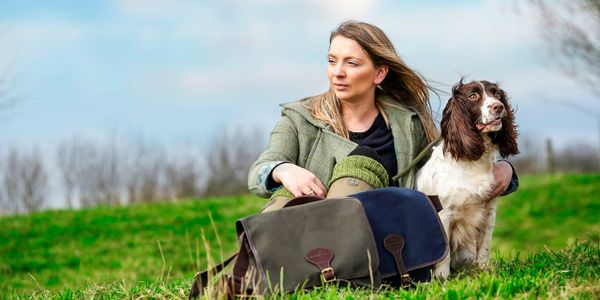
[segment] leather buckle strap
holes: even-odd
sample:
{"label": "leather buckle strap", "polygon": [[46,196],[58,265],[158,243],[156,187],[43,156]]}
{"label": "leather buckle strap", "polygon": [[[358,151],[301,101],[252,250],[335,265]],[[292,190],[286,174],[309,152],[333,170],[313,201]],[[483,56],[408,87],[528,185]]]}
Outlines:
{"label": "leather buckle strap", "polygon": [[334,257],[334,252],[327,248],[316,248],[311,250],[306,254],[305,259],[309,262],[318,267],[321,271],[321,276],[324,283],[332,282],[336,280],[334,269],[329,265]]}
{"label": "leather buckle strap", "polygon": [[438,196],[439,195],[427,195],[427,197],[438,213],[443,209],[443,206]]}
{"label": "leather buckle strap", "polygon": [[402,257],[402,251],[405,242],[402,236],[397,235],[393,234],[388,234],[384,239],[384,245],[385,249],[389,251],[393,255],[400,278],[402,286],[406,287],[414,285],[414,282],[406,270]]}

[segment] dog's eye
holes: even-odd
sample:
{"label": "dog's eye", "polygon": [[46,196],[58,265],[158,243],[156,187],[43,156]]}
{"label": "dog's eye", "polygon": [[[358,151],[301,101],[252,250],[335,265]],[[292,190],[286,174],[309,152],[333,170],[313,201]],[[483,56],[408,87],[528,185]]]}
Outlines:
{"label": "dog's eye", "polygon": [[473,101],[478,100],[479,96],[477,93],[472,93],[474,94],[470,94],[468,97],[469,100]]}
{"label": "dog's eye", "polygon": [[500,92],[496,92],[495,95],[495,96],[497,99],[501,99],[502,95]]}

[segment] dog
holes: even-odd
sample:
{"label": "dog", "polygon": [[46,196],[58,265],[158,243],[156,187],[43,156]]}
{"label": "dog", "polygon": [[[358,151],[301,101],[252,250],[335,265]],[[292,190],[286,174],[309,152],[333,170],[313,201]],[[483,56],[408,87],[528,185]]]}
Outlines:
{"label": "dog", "polygon": [[494,187],[493,165],[498,155],[504,158],[518,154],[517,135],[514,113],[508,102],[508,96],[497,84],[486,81],[473,81],[465,84],[462,78],[452,89],[452,96],[445,106],[441,123],[441,141],[433,150],[431,157],[416,174],[416,189],[430,195],[438,195],[443,206],[439,215],[448,238],[450,249],[449,255],[434,267],[434,277],[444,280],[450,273],[450,269],[462,265],[480,265],[488,261],[493,229],[495,222],[497,198],[489,199],[489,195]]}

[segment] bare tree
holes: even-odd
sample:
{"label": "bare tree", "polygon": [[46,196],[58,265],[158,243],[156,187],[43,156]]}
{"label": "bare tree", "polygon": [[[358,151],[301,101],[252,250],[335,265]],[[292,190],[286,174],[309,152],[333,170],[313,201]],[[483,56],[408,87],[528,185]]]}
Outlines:
{"label": "bare tree", "polygon": [[539,13],[540,26],[544,39],[552,53],[558,58],[563,70],[567,74],[576,78],[600,94],[600,0],[530,0]]}
{"label": "bare tree", "polygon": [[48,175],[38,151],[35,149],[30,153],[24,152],[13,147],[7,154],[4,160],[3,169],[3,181],[4,201],[3,205],[5,210],[13,213],[26,212],[32,212],[40,210],[45,205],[45,195],[47,195],[48,181]]}
{"label": "bare tree", "polygon": [[122,173],[120,169],[120,165],[122,158],[122,156],[115,139],[111,139],[105,147],[101,160],[102,162],[100,166],[102,175],[99,179],[99,186],[98,184],[100,194],[104,199],[103,203],[118,204],[121,202],[120,190],[121,192]]}
{"label": "bare tree", "polygon": [[253,162],[257,159],[264,147],[264,140],[257,129],[244,130],[240,128],[236,128],[220,136],[216,136],[210,144],[208,151],[207,160],[208,177],[205,190],[206,195],[230,195],[247,193],[247,177],[249,169]]}
{"label": "bare tree", "polygon": [[79,205],[83,207],[88,207],[100,204],[119,204],[121,200],[122,183],[121,185],[122,176],[121,165],[122,155],[114,137],[104,144],[100,142],[93,142],[79,138],[74,138],[71,140],[63,141],[57,149],[57,164],[60,170],[67,201],[74,205],[73,196],[79,195]]}
{"label": "bare tree", "polygon": [[3,156],[0,160],[0,215],[5,214],[12,212],[11,208],[12,204],[9,200],[7,194],[6,196],[5,179],[5,159]]}
{"label": "bare tree", "polygon": [[567,172],[596,172],[600,170],[600,160],[597,156],[597,151],[593,146],[593,142],[587,141],[570,141],[565,143],[556,150],[549,139],[543,140],[534,139],[531,135],[520,136],[519,140],[521,153],[516,157],[511,159],[511,162],[519,174],[540,174],[556,172],[562,173]]}
{"label": "bare tree", "polygon": [[159,200],[163,197],[161,193],[160,183],[161,181],[161,175],[163,167],[163,161],[155,157],[152,161],[150,161],[141,174],[140,198],[142,201],[149,202]]}
{"label": "bare tree", "polygon": [[169,199],[178,199],[196,197],[201,194],[199,183],[200,174],[197,161],[192,157],[186,157],[182,159],[177,159],[172,158],[166,166],[165,171],[165,185]]}
{"label": "bare tree", "polygon": [[597,150],[587,142],[577,141],[564,148],[555,153],[555,165],[556,169],[565,172],[574,172],[585,173],[596,172],[600,170],[600,163],[598,159]]}
{"label": "bare tree", "polygon": [[161,190],[161,180],[164,169],[165,159],[164,151],[156,147],[152,147],[142,139],[138,139],[136,144],[130,152],[129,158],[127,162],[127,169],[124,175],[126,184],[128,198],[128,202],[146,202],[158,200],[164,196]]}
{"label": "bare tree", "polygon": [[164,199],[167,194],[162,186],[164,181],[164,171],[167,160],[163,151],[156,147],[151,147],[141,140],[131,147],[125,147],[113,137],[107,141],[91,141],[80,138],[74,138],[63,141],[57,146],[57,163],[62,179],[63,189],[68,203],[75,204],[75,198],[79,196],[79,206],[88,207],[100,204],[117,204],[126,202],[145,202]]}
{"label": "bare tree", "polygon": [[544,167],[543,163],[544,153],[541,146],[539,141],[534,140],[531,136],[525,135],[521,135],[519,138],[519,146],[521,153],[517,156],[511,159],[511,161],[519,174],[532,174],[541,173]]}
{"label": "bare tree", "polygon": [[65,194],[65,204],[67,208],[73,208],[75,199],[73,198],[78,190],[80,170],[79,172],[80,165],[86,158],[81,156],[85,153],[81,150],[82,144],[79,138],[76,137],[69,140],[64,140],[57,145],[56,156],[56,160],[59,172],[61,176]]}
{"label": "bare tree", "polygon": [[[564,73],[579,81],[596,94],[600,96],[600,0],[530,0],[539,15],[540,30],[544,41],[553,55]],[[548,99],[548,97],[542,97],[543,101],[558,104],[570,109],[575,109],[596,119],[598,126],[598,141],[600,145],[600,113],[597,109],[598,105],[590,104],[584,104],[572,100],[558,99]],[[600,161],[600,146],[596,155]],[[600,100],[599,96],[594,100]]]}
{"label": "bare tree", "polygon": [[84,179],[81,190],[82,201],[87,205],[102,204],[119,204],[121,201],[120,197],[121,185],[121,173],[119,169],[120,155],[115,139],[113,138],[108,141],[105,145],[90,145],[94,148],[88,150],[91,155],[84,161],[85,168],[90,171],[81,175]]}
{"label": "bare tree", "polygon": [[74,160],[71,171],[75,175],[77,188],[79,197],[79,207],[90,207],[96,204],[94,200],[94,182],[93,177],[96,170],[94,165],[98,155],[95,145],[90,142],[83,140],[73,140],[72,159]]}

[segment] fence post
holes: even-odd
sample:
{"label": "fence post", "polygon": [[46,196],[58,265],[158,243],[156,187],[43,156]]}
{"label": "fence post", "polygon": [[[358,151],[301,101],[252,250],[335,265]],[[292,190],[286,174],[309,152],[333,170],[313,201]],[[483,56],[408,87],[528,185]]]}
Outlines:
{"label": "fence post", "polygon": [[598,118],[598,150],[598,156],[597,167],[597,171],[600,171],[600,118]]}
{"label": "fence post", "polygon": [[546,161],[547,173],[552,174],[555,172],[554,157],[553,149],[551,140],[548,137],[546,140]]}

